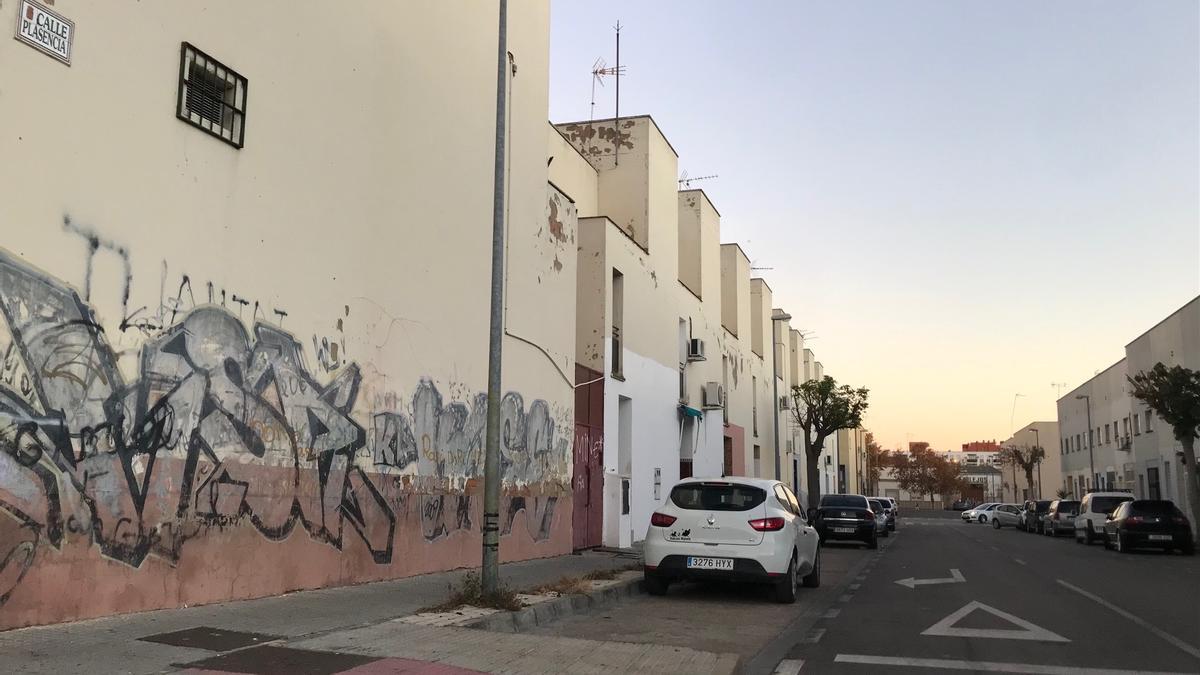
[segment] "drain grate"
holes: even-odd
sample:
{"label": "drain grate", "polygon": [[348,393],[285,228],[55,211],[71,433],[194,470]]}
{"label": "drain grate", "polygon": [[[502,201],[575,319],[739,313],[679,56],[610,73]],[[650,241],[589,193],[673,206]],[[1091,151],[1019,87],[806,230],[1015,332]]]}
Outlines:
{"label": "drain grate", "polygon": [[209,627],[196,627],[188,629],[143,637],[138,640],[182,647],[197,648],[217,652],[226,652],[279,639],[281,636],[235,631]]}
{"label": "drain grate", "polygon": [[380,658],[360,655],[295,649],[271,645],[265,645],[219,655],[182,665],[187,668],[265,675],[331,675],[380,660]]}

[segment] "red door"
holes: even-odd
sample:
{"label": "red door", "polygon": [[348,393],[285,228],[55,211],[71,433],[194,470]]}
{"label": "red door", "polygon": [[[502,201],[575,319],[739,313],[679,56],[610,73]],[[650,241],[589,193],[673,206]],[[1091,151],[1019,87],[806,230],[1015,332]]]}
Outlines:
{"label": "red door", "polygon": [[603,448],[603,374],[576,364],[576,383],[592,382],[576,388],[575,414],[576,418],[573,453],[573,548],[580,549],[599,546],[602,542],[603,489],[602,478]]}

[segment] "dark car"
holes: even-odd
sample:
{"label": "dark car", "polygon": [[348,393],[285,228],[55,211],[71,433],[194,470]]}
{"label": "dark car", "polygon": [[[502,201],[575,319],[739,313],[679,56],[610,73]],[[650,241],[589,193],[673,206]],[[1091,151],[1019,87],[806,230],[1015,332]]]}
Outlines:
{"label": "dark car", "polygon": [[1122,503],[1105,523],[1105,546],[1127,554],[1137,547],[1154,547],[1166,550],[1178,549],[1186,555],[1194,555],[1195,546],[1189,522],[1180,509],[1170,500],[1133,500]]}
{"label": "dark car", "polygon": [[1079,500],[1062,499],[1052,501],[1042,521],[1043,526],[1042,533],[1046,535],[1056,537],[1061,533],[1074,533],[1074,519],[1078,514],[1080,504]]}
{"label": "dark car", "polygon": [[1043,533],[1043,519],[1049,509],[1052,500],[1027,500],[1024,504],[1017,527],[1028,532],[1035,532],[1039,534]]}
{"label": "dark car", "polygon": [[821,541],[856,540],[864,543],[873,550],[878,547],[875,514],[870,508],[867,498],[861,495],[839,494],[822,495],[818,508],[814,509],[811,520],[817,531]]}
{"label": "dark car", "polygon": [[956,511],[963,511],[968,510],[976,505],[972,499],[962,499],[953,502],[949,508],[949,510]]}

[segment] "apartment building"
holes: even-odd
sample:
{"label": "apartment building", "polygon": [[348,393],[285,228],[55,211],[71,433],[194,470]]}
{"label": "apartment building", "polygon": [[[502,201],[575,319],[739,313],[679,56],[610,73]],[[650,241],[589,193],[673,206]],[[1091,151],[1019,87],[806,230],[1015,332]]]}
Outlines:
{"label": "apartment building", "polygon": [[1182,447],[1170,427],[1143,403],[1129,394],[1128,377],[1152,368],[1158,363],[1200,370],[1200,297],[1196,297],[1126,345],[1124,358],[1062,397],[1057,403],[1060,431],[1059,448],[1065,487],[1078,496],[1094,486],[1129,490],[1139,497],[1170,499],[1186,509],[1187,498],[1182,460]]}
{"label": "apartment building", "polygon": [[577,443],[583,433],[591,450],[581,479],[578,452],[576,466],[576,527],[585,519],[588,536],[576,535],[576,546],[628,546],[644,537],[651,513],[681,477],[736,475],[779,477],[802,489],[803,466],[794,463],[801,433],[790,422],[789,389],[805,375],[803,338],[773,301],[773,291],[764,279],[751,277],[750,260],[738,244],[720,242],[720,213],[704,190],[678,190],[676,152],[651,116],[555,124],[550,128],[550,181],[574,199],[579,219],[577,309],[577,378],[587,393],[577,395]]}
{"label": "apartment building", "polygon": [[[0,34],[16,35],[19,23],[48,10],[70,22],[69,37],[40,47],[11,38],[0,40],[0,231],[0,568],[0,629],[149,609],[216,602],[477,565],[480,558],[482,439],[486,387],[497,31],[496,12],[454,3],[102,3],[59,0],[51,9],[7,1],[0,9]],[[509,97],[508,225],[501,556],[508,561],[571,551],[577,229],[574,203],[547,182],[548,1],[510,2],[508,44],[515,66]]]}
{"label": "apartment building", "polygon": [[995,466],[999,464],[999,446],[994,450],[976,450],[946,451],[946,457],[951,461],[956,462],[964,466]]}
{"label": "apartment building", "polygon": [[1032,485],[1027,479],[1023,470],[1017,467],[1014,478],[1012,465],[1003,468],[1005,500],[1019,503],[1029,499],[1053,499],[1062,484],[1062,468],[1057,445],[1060,436],[1057,421],[1038,421],[1026,424],[1001,443],[1002,447],[1015,447],[1028,454],[1031,448],[1042,446],[1045,456],[1034,471]]}

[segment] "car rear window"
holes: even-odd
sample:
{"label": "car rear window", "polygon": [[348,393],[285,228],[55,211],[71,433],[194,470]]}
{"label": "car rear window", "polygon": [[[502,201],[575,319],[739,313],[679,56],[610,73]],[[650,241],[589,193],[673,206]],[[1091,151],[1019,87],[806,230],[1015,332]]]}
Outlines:
{"label": "car rear window", "polygon": [[1070,512],[1078,512],[1081,503],[1077,501],[1060,501],[1057,506],[1057,512],[1061,513]]}
{"label": "car rear window", "polygon": [[864,497],[851,495],[826,495],[821,498],[820,507],[838,507],[867,508],[867,501]]}
{"label": "car rear window", "polygon": [[737,484],[713,483],[689,483],[673,487],[670,497],[673,504],[682,509],[695,510],[728,511],[746,511],[764,503],[767,493],[759,487]]}
{"label": "car rear window", "polygon": [[876,500],[868,500],[871,509],[877,511],[881,511],[885,509],[884,505],[880,501]]}
{"label": "car rear window", "polygon": [[1182,515],[1179,510],[1173,502],[1166,500],[1135,500],[1130,506],[1130,513],[1138,515]]}
{"label": "car rear window", "polygon": [[1121,504],[1126,501],[1131,501],[1130,497],[1106,496],[1092,498],[1091,505],[1092,511],[1098,513],[1107,513],[1113,511]]}
{"label": "car rear window", "polygon": [[1044,513],[1048,511],[1051,503],[1050,501],[1037,501],[1036,504],[1036,513]]}

